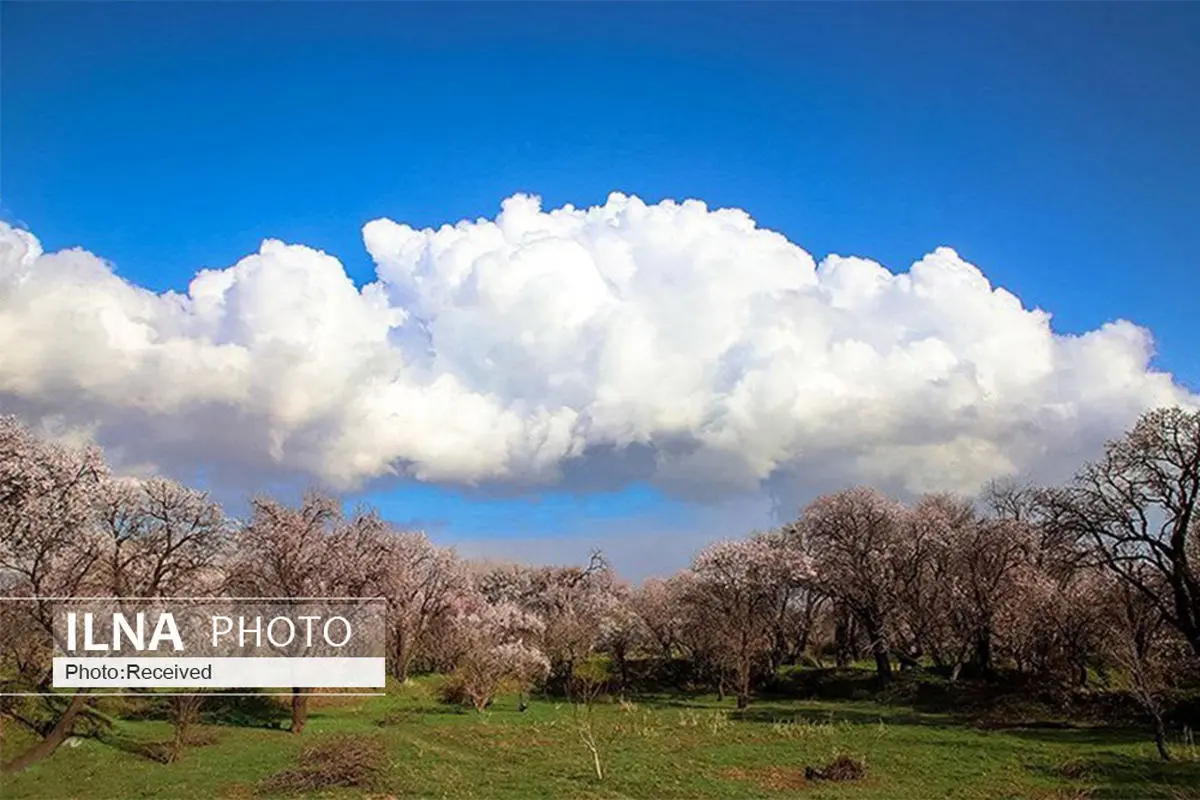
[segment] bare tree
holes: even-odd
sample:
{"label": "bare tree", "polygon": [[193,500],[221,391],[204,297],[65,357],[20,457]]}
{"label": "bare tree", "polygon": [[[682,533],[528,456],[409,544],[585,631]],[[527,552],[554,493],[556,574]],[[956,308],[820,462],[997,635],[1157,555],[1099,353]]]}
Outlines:
{"label": "bare tree", "polygon": [[[93,526],[99,491],[108,471],[98,448],[76,449],[39,440],[13,417],[0,417],[0,579],[11,596],[30,598],[13,606],[14,612],[23,616],[28,624],[15,627],[10,633],[37,630],[50,640],[54,639],[51,603],[44,598],[86,595],[97,588],[95,567],[104,551]],[[17,772],[50,755],[71,734],[76,720],[87,704],[87,690],[79,690],[58,713],[57,722],[32,747],[0,765],[0,772]],[[48,668],[37,680],[40,689],[50,681]]]}
{"label": "bare tree", "polygon": [[[1176,632],[1168,626],[1160,612],[1144,594],[1123,581],[1110,592],[1104,633],[1107,650],[1128,680],[1128,688],[1150,718],[1156,747],[1161,760],[1172,760],[1165,719],[1172,693],[1188,669],[1180,651],[1186,651]],[[1144,580],[1153,582],[1154,576],[1146,576]]]}
{"label": "bare tree", "polygon": [[594,771],[598,780],[603,780],[604,774],[601,758],[601,738],[594,711],[596,702],[611,679],[606,665],[600,658],[592,657],[573,665],[569,693],[572,700],[573,722],[581,741],[592,757]]}
{"label": "bare tree", "polygon": [[104,556],[99,565],[103,580],[112,594],[118,597],[155,597],[177,595],[207,594],[219,588],[222,580],[220,567],[231,543],[230,530],[220,506],[208,498],[207,494],[161,478],[145,480],[127,478],[106,481],[100,494],[98,528],[103,533]]}
{"label": "bare tree", "polygon": [[1092,554],[1121,580],[1145,596],[1165,619],[1180,631],[1196,655],[1200,656],[1200,510],[1200,412],[1174,407],[1154,410],[1143,415],[1129,432],[1107,446],[1103,458],[1084,467],[1069,488],[1048,493],[1053,527],[1069,532],[1090,545]]}
{"label": "bare tree", "polygon": [[181,758],[188,741],[188,735],[200,717],[200,711],[204,698],[202,693],[195,693],[172,696],[171,709],[171,720],[173,725],[174,735],[168,753],[169,760],[173,762]]}

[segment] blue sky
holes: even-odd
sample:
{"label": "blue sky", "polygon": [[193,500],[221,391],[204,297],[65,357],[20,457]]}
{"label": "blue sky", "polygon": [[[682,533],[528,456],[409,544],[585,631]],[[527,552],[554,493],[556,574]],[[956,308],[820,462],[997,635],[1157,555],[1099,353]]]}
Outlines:
{"label": "blue sky", "polygon": [[[381,216],[420,227],[496,215],[500,201],[518,191],[541,195],[544,207],[601,205],[613,190],[647,200],[702,198],[710,207],[737,206],[819,258],[831,253],[870,257],[899,272],[939,245],[948,245],[1030,306],[1050,311],[1056,332],[1080,333],[1124,317],[1154,332],[1158,365],[1194,391],[1200,384],[1196,315],[1200,141],[1200,8],[1194,4],[641,4],[165,3],[5,3],[0,13],[0,216],[34,232],[48,251],[77,245],[112,261],[121,277],[155,291],[184,290],[197,269],[228,267],[269,237],[309,245],[337,256],[360,285],[375,276],[359,229]],[[501,498],[435,484],[393,484],[368,494],[394,518],[422,520],[451,539],[578,536],[611,524],[638,535],[715,535],[770,521],[761,501],[714,515],[638,482],[617,492],[583,495],[548,490]]]}

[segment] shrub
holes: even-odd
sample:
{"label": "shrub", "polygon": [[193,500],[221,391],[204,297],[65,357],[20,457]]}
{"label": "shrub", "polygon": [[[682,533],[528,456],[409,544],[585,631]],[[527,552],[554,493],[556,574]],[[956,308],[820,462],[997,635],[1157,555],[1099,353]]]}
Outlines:
{"label": "shrub", "polygon": [[208,726],[190,728],[184,736],[184,744],[193,747],[203,747],[215,745],[222,740],[224,732],[217,728]]}
{"label": "shrub", "polygon": [[278,728],[281,722],[290,718],[290,705],[284,705],[276,695],[254,694],[234,696],[226,695],[214,695],[207,697],[200,718],[204,723],[248,727],[261,727]]}
{"label": "shrub", "polygon": [[439,701],[446,704],[455,705],[470,705],[471,703],[464,680],[458,675],[451,675],[438,686],[437,692]]}
{"label": "shrub", "polygon": [[170,717],[169,697],[156,696],[152,693],[142,696],[120,695],[99,695],[90,703],[93,710],[113,718],[126,719],[153,719],[164,720]]}
{"label": "shrub", "polygon": [[[133,698],[119,696],[104,698],[96,703],[96,708],[105,710],[122,719],[135,721],[150,720],[169,720],[171,716],[171,697],[149,694],[145,697]],[[125,701],[134,700],[126,704],[124,708],[119,707],[110,711],[112,701]]]}
{"label": "shrub", "polygon": [[371,789],[382,773],[385,749],[378,739],[360,735],[338,735],[316,740],[305,744],[299,755],[297,767],[276,774],[263,785],[264,791],[276,793],[303,793],[335,788]]}

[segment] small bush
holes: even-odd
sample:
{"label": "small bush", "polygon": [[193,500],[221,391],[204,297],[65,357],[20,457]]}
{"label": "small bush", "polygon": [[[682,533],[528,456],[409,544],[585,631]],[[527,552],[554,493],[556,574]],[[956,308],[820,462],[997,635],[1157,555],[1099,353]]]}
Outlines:
{"label": "small bush", "polygon": [[460,677],[456,675],[451,675],[438,686],[437,693],[439,701],[446,704],[455,705],[469,705],[470,701],[464,683]]}
{"label": "small bush", "polygon": [[205,726],[190,728],[184,736],[184,744],[191,747],[202,747],[211,746],[220,742],[223,737],[224,732],[215,727]]}
{"label": "small bush", "polygon": [[214,695],[206,698],[200,716],[201,721],[209,724],[226,725],[242,727],[259,727],[278,728],[281,722],[290,718],[290,700],[264,694],[251,694],[247,695]]}
{"label": "small bush", "polygon": [[298,767],[275,774],[263,786],[265,791],[273,793],[302,793],[337,788],[371,789],[382,773],[385,750],[379,740],[359,735],[338,735],[316,740],[306,744],[299,754]]}
{"label": "small bush", "polygon": [[98,695],[91,705],[94,710],[110,717],[129,720],[142,719],[151,719],[164,720],[169,718],[169,698],[157,697],[152,694],[142,696],[120,695]]}
{"label": "small bush", "polygon": [[440,675],[424,676],[418,679],[411,676],[404,681],[400,681],[393,676],[388,676],[386,692],[391,696],[402,696],[414,700],[420,700],[429,701],[436,700],[437,692],[444,680],[444,676]]}
{"label": "small bush", "polygon": [[838,756],[831,762],[820,770],[809,766],[805,770],[805,777],[811,781],[819,780],[830,781],[854,781],[863,779],[866,774],[866,766],[864,762],[847,755],[843,754]]}
{"label": "small bush", "polygon": [[[137,721],[152,720],[169,720],[171,716],[171,708],[170,697],[149,695],[142,698],[134,698],[135,702],[129,703],[125,708],[109,712],[125,720]],[[105,698],[97,704],[97,708],[108,710],[107,705],[113,700],[119,701],[128,699],[124,697],[116,697],[112,698]]]}

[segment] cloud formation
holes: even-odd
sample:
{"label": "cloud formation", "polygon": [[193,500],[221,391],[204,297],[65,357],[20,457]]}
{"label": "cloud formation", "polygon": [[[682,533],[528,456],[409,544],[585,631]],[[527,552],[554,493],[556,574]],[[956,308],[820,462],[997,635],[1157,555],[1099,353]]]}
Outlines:
{"label": "cloud formation", "polygon": [[311,476],[344,489],[392,475],[442,483],[514,487],[646,480],[689,497],[707,497],[770,488],[782,496],[814,486],[869,482],[897,491],[974,490],[993,476],[1066,471],[1149,406],[1198,400],[1149,365],[1153,341],[1146,330],[1120,320],[1080,336],[1056,335],[1045,312],[1030,309],[948,248],[938,248],[900,274],[861,258],[830,256],[821,261],[736,209],[709,210],[701,201],[647,203],[615,193],[600,207],[542,211],[537,197],[511,196],[496,218],[420,230],[384,218],[367,223],[362,238],[377,267],[377,281],[357,289],[337,259],[307,247],[271,240],[230,268],[198,272],[185,293],[155,294],[121,279],[103,259],[80,249],[46,254],[33,234],[0,224],[0,404],[29,418],[87,429],[131,464],[204,464],[210,475]]}

